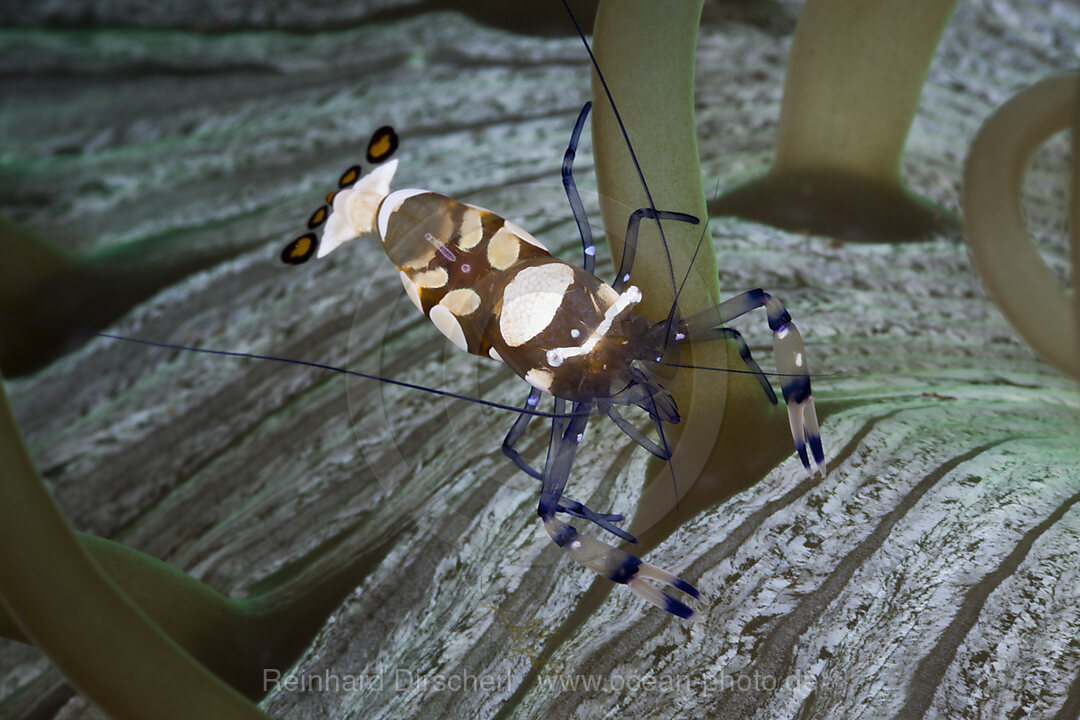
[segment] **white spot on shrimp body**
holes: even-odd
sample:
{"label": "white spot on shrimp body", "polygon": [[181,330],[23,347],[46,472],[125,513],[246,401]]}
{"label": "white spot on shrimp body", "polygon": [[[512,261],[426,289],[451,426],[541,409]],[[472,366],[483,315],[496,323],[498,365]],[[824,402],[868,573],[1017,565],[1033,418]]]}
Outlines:
{"label": "white spot on shrimp body", "polygon": [[499,229],[489,241],[487,252],[488,263],[496,270],[505,270],[518,261],[520,246],[520,239],[504,227]]}
{"label": "white spot on shrimp body", "polygon": [[619,294],[610,286],[605,283],[598,288],[598,294],[608,306],[613,305],[619,298]]}
{"label": "white spot on shrimp body", "polygon": [[492,348],[489,348],[488,355],[493,359],[500,362],[503,362],[503,360],[493,346]]}
{"label": "white spot on shrimp body", "polygon": [[460,317],[471,314],[481,305],[481,299],[478,293],[470,288],[460,288],[451,291],[444,296],[439,304],[446,307],[455,315]]}
{"label": "white spot on shrimp body", "polygon": [[442,267],[436,267],[435,269],[414,274],[413,281],[417,286],[425,288],[439,288],[445,286],[449,279],[448,271]]}
{"label": "white spot on shrimp body", "polygon": [[528,371],[525,376],[525,380],[531,385],[536,388],[545,391],[549,391],[554,377],[553,371],[542,368],[533,368]]}
{"label": "white spot on shrimp body", "polygon": [[467,341],[463,329],[458,320],[449,309],[442,305],[437,305],[429,312],[429,317],[442,334],[463,351],[468,351]]}
{"label": "white spot on shrimp body", "polygon": [[464,250],[469,250],[479,244],[483,236],[483,231],[482,220],[480,212],[474,209],[472,209],[464,214],[460,229],[460,237],[456,243],[458,247]]}
{"label": "white spot on shrimp body", "polygon": [[499,329],[503,339],[509,347],[519,347],[547,328],[562,304],[566,291],[573,282],[574,274],[571,266],[561,263],[549,263],[522,269],[505,288],[499,323]]}

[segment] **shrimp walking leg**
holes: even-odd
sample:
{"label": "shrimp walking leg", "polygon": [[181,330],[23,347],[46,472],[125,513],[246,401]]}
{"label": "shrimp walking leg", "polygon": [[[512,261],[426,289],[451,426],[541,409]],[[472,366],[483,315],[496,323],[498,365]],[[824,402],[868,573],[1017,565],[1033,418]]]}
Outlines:
{"label": "shrimp walking leg", "polygon": [[594,272],[596,251],[589,222],[572,173],[572,168],[583,127],[591,107],[591,102],[587,102],[582,109],[576,123],[567,149],[565,153],[562,168],[562,178],[566,194],[570,205],[582,240],[584,256],[583,268],[590,273]]}
{"label": "shrimp walking leg", "polygon": [[788,413],[792,436],[799,456],[809,475],[813,475],[807,451],[808,444],[818,470],[824,478],[826,469],[803,340],[783,303],[774,296],[760,289],[755,289],[741,294],[682,320],[677,329],[679,341],[692,343],[706,341],[725,336],[720,330],[723,324],[760,307],[765,309],[769,326],[773,333],[774,356]]}
{"label": "shrimp walking leg", "polygon": [[[563,497],[556,511],[561,512],[587,520],[629,542],[637,542],[636,538],[612,523],[624,521],[624,516],[617,513],[599,513],[578,502]],[[526,430],[534,415],[527,413],[521,413],[504,439],[502,446],[503,453],[513,461],[518,468],[532,477],[543,480],[543,473],[532,467],[520,454],[516,449],[516,445]],[[541,392],[534,388],[527,398],[524,409],[533,410],[537,406]]]}
{"label": "shrimp walking leg", "polygon": [[575,403],[572,418],[561,428],[559,421],[554,422],[537,512],[552,540],[578,563],[615,582],[625,584],[638,596],[650,603],[680,617],[695,620],[704,619],[694,609],[651,584],[648,580],[672,587],[696,599],[701,597],[696,588],[667,571],[642,561],[629,553],[587,536],[579,534],[575,527],[556,518],[557,509],[588,420],[588,403]]}
{"label": "shrimp walking leg", "polygon": [[771,404],[776,405],[778,401],[774,391],[768,380],[758,364],[754,359],[744,338],[739,332],[731,328],[723,327],[714,327],[695,336],[694,342],[701,342],[715,339],[730,340],[734,342],[742,359],[758,380]]}
{"label": "shrimp walking leg", "polygon": [[624,243],[621,261],[612,286],[615,291],[620,293],[624,291],[629,281],[636,254],[640,224],[643,219],[664,220],[673,220],[695,225],[699,223],[699,219],[692,215],[674,211],[654,210],[650,208],[640,208],[632,213],[629,218]]}
{"label": "shrimp walking leg", "polygon": [[[627,420],[613,406],[606,408],[607,415],[628,437],[655,456],[665,461],[671,459],[671,453],[669,449],[662,447],[644,435],[640,430]],[[655,415],[651,415],[655,425],[658,420]]]}

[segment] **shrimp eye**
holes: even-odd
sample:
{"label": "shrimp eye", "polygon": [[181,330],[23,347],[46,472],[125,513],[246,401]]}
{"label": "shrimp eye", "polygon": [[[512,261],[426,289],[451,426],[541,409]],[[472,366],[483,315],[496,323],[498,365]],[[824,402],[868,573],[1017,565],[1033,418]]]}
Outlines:
{"label": "shrimp eye", "polygon": [[353,165],[345,171],[339,180],[338,187],[341,189],[347,188],[356,182],[359,178],[361,173],[361,169],[359,165]]}
{"label": "shrimp eye", "polygon": [[281,254],[281,261],[287,264],[300,264],[305,262],[313,256],[318,245],[317,239],[314,233],[308,232],[294,240],[285,247]]}
{"label": "shrimp eye", "polygon": [[390,157],[396,150],[398,146],[398,136],[392,127],[388,126],[383,126],[374,132],[369,143],[366,156],[368,161],[374,163],[381,163]]}
{"label": "shrimp eye", "polygon": [[310,217],[307,223],[307,227],[310,229],[315,229],[324,223],[328,216],[328,205],[323,205],[314,212]]}

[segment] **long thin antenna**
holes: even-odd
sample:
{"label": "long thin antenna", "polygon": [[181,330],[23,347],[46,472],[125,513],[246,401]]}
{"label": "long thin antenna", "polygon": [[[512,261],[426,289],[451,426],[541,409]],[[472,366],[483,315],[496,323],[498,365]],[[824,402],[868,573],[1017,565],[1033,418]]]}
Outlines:
{"label": "long thin antenna", "polygon": [[[668,321],[665,328],[664,343],[663,348],[665,352],[671,335],[671,323],[676,309],[678,305],[678,301],[691,273],[709,228],[710,218],[706,217],[705,222],[684,276],[675,295],[668,317]],[[719,194],[719,181],[718,179],[714,193],[714,203]]]}
{"label": "long thin antenna", "polygon": [[[584,33],[568,4],[567,0],[561,0],[578,34],[584,45],[597,76],[601,83],[615,118],[626,143],[627,148],[649,204],[650,209],[655,213],[657,209],[625,126],[608,85]],[[672,291],[676,292],[677,288],[671,254],[662,225],[658,219],[657,224],[667,259]]]}
{"label": "long thin antenna", "polygon": [[665,330],[663,349],[666,351],[671,332],[671,322],[681,294],[684,289],[700,250],[709,227],[709,220],[707,217],[705,222],[684,276],[675,294],[672,304],[672,308],[669,314]]}
{"label": "long thin antenna", "polygon": [[[727,368],[661,361],[655,361],[655,364],[667,367],[720,372],[735,374],[759,375],[756,371]],[[791,377],[806,377],[801,373],[791,373],[769,372],[762,371],[760,374],[766,377],[780,378]],[[814,374],[810,376],[813,379],[828,377],[842,376],[847,373],[841,372],[831,372],[833,373]]]}
{"label": "long thin antenna", "polygon": [[220,356],[271,361],[314,368],[375,381],[481,405],[511,412],[549,418],[565,418],[574,417],[573,413],[551,413],[527,409],[472,397],[451,392],[326,364],[276,356],[196,347],[130,337],[51,322],[39,321],[5,315],[0,315],[5,320],[69,331],[153,347],[194,352]]}

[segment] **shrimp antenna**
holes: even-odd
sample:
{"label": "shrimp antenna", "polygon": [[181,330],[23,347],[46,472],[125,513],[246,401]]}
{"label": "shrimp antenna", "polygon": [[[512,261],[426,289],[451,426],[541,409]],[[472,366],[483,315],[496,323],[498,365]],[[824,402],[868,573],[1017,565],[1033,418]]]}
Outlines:
{"label": "shrimp antenna", "polygon": [[205,348],[136,338],[57,323],[33,320],[0,314],[3,319],[21,323],[63,330],[148,346],[221,356],[271,361],[314,368],[420,391],[435,395],[469,402],[497,409],[510,411],[520,415],[565,419],[586,413],[550,413],[513,406],[438,389],[326,364],[271,355]]}
{"label": "shrimp antenna", "polygon": [[676,291],[672,304],[672,311],[669,315],[664,337],[664,349],[666,350],[670,335],[670,321],[678,304],[678,301],[684,289],[708,231],[710,219],[707,217],[692,255],[683,278]]}
{"label": "shrimp antenna", "polygon": [[[583,43],[592,65],[603,88],[609,104],[619,127],[636,172],[648,201],[649,208],[657,215],[656,206],[620,113],[616,105],[612,94],[585,35],[580,25],[566,0],[561,1]],[[657,219],[657,224],[667,260],[672,291],[676,291],[676,284],[670,250],[661,222]],[[668,325],[675,312],[674,304],[669,314]]]}
{"label": "shrimp antenna", "polygon": [[[696,370],[720,372],[732,374],[739,374],[752,375],[756,377],[771,377],[779,379],[799,377],[803,377],[802,373],[791,373],[771,372],[735,369],[719,367],[662,361],[655,361],[656,365],[667,367]],[[810,377],[814,379],[826,377],[832,377],[845,375],[845,372],[832,372],[828,373],[814,373]]]}

